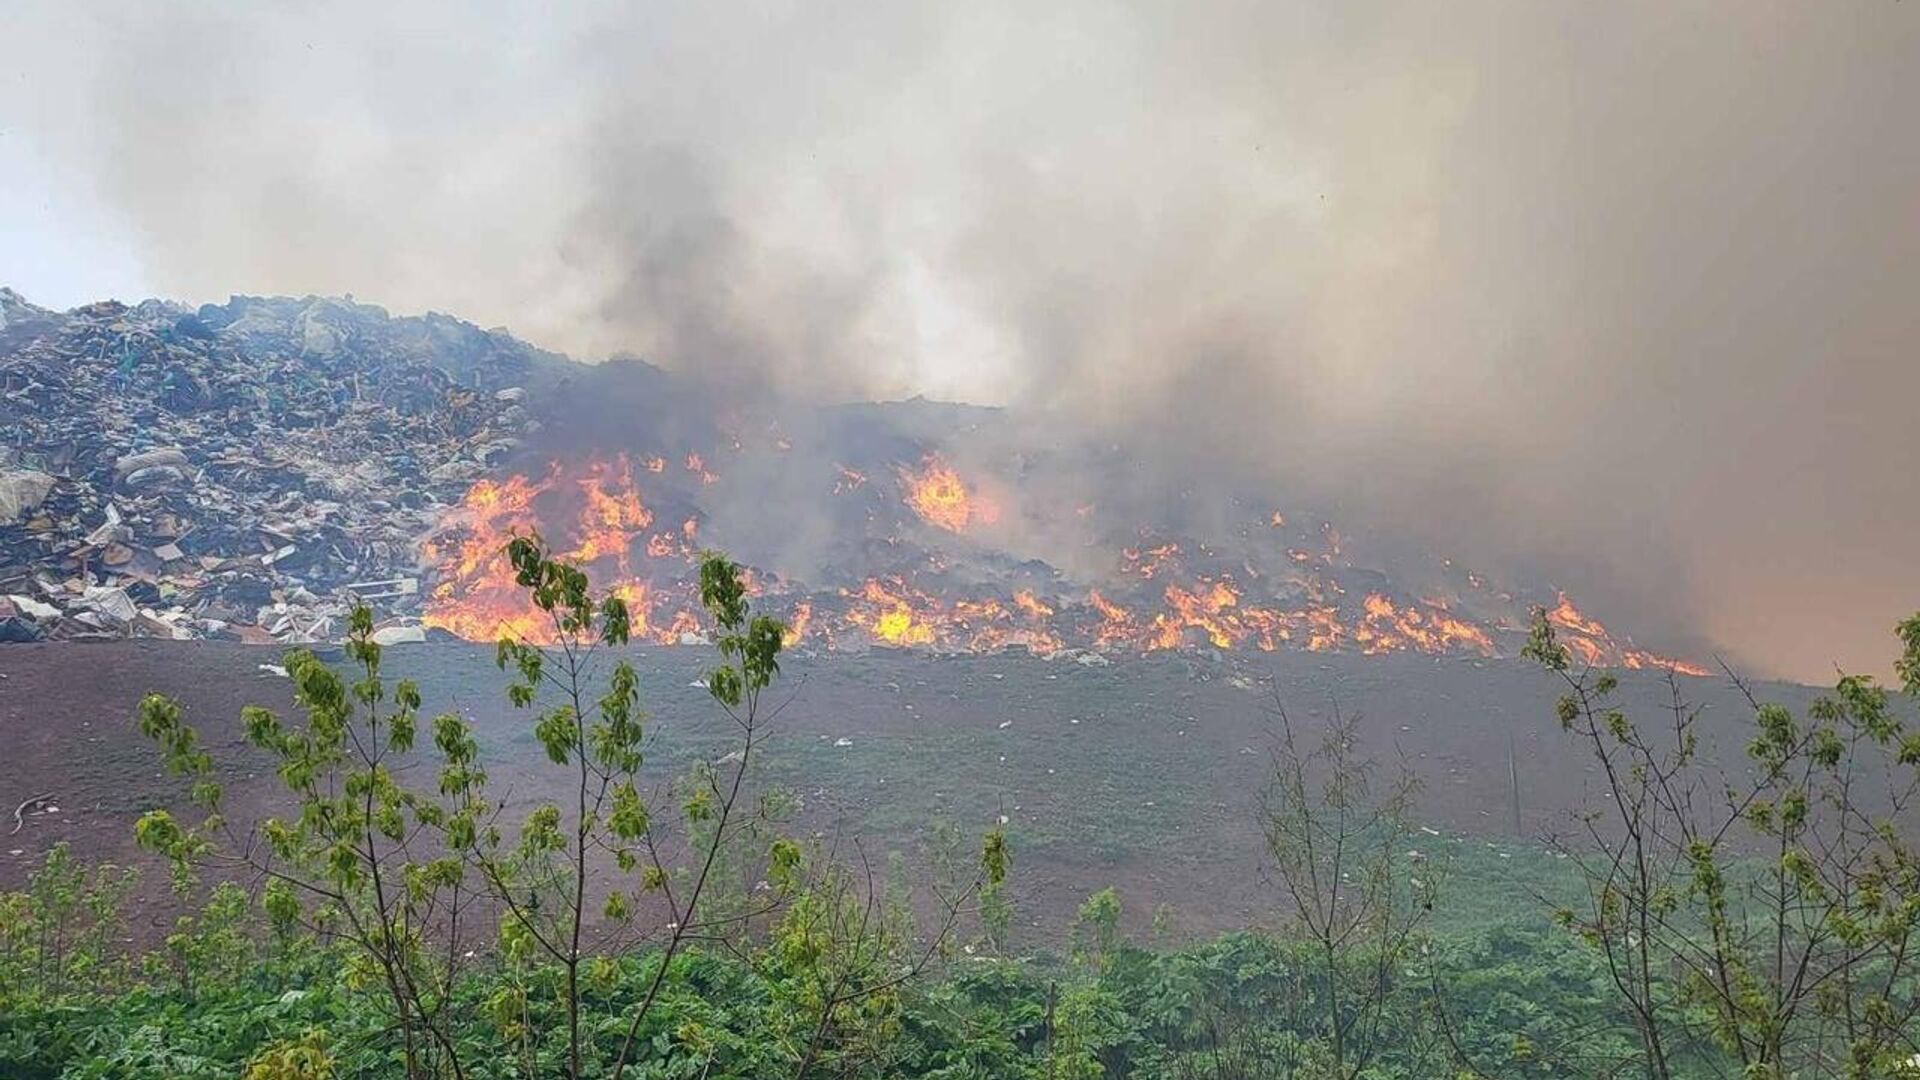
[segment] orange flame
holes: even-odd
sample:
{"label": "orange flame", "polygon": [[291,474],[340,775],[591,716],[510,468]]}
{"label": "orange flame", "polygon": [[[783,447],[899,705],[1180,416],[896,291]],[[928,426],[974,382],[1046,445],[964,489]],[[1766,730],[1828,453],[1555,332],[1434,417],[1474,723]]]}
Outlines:
{"label": "orange flame", "polygon": [[718,478],[706,469],[703,457],[697,453],[691,452],[686,456],[685,465],[686,471],[695,475],[702,484],[713,484]]}
{"label": "orange flame", "polygon": [[[856,588],[808,591],[774,576],[754,576],[750,593],[773,592],[791,613],[786,640],[973,651],[1017,646],[1048,654],[1073,645],[1140,652],[1207,646],[1225,650],[1293,648],[1492,656],[1518,645],[1518,625],[1477,609],[1499,598],[1476,573],[1465,575],[1476,610],[1457,612],[1446,598],[1404,596],[1385,588],[1345,590],[1343,538],[1330,524],[1322,524],[1319,549],[1285,548],[1284,571],[1194,543],[1145,534],[1081,600],[985,586],[951,585],[949,573],[970,563],[898,540],[896,550],[914,554],[914,572],[870,578]],[[616,455],[552,464],[544,474],[477,481],[421,545],[434,576],[424,622],[474,640],[509,634],[535,643],[553,640],[551,617],[531,606],[502,551],[511,538],[540,530],[562,555],[584,564],[592,581],[628,602],[635,640],[669,645],[698,632],[695,574],[700,513],[668,527],[645,500],[635,477],[668,473],[664,458]],[[905,502],[923,521],[956,533],[994,519],[993,508],[946,463],[930,454],[919,469],[898,468]],[[1636,648],[1559,595],[1547,614],[1570,652],[1589,664],[1707,674],[1704,668]],[[686,455],[686,472],[648,482],[650,493],[666,498],[713,479],[698,453]],[[864,487],[867,477],[842,465],[835,492]],[[1279,528],[1283,515],[1255,516]]]}
{"label": "orange flame", "polygon": [[[586,565],[591,575],[628,603],[634,639],[669,644],[700,627],[692,612],[691,589],[682,583],[663,589],[631,576],[631,552],[655,520],[634,483],[632,464],[624,454],[610,459],[591,458],[573,468],[556,462],[541,480],[515,474],[504,481],[479,480],[422,544],[422,556],[433,565],[437,579],[421,621],[471,640],[494,640],[505,635],[535,643],[550,643],[558,634],[551,616],[535,607],[517,582],[504,550],[513,537],[535,533],[547,522],[563,522],[565,527],[552,530],[550,538],[565,557]],[[685,556],[689,551],[667,534],[656,534],[644,542],[649,558]]]}
{"label": "orange flame", "polygon": [[1619,666],[1634,670],[1647,669],[1670,670],[1679,674],[1702,677],[1712,674],[1706,667],[1636,648],[1625,638],[1619,644],[1602,624],[1581,612],[1562,591],[1555,607],[1546,611],[1546,618],[1559,631],[1558,640],[1582,663],[1591,666]]}
{"label": "orange flame", "polygon": [[812,605],[805,600],[796,602],[783,635],[783,646],[790,648],[805,640],[810,629],[812,618]]}
{"label": "orange flame", "polygon": [[926,522],[952,532],[962,532],[973,522],[990,523],[997,518],[996,510],[968,488],[958,473],[936,455],[929,454],[918,472],[901,466],[898,471],[908,505]]}

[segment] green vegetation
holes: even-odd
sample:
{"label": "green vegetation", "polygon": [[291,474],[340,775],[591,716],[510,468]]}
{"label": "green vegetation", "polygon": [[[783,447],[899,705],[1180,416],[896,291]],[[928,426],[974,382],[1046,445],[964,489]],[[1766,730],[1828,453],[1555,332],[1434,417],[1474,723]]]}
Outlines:
{"label": "green vegetation", "polygon": [[[709,555],[700,579],[721,659],[703,683],[734,739],[729,753],[655,761],[635,671],[620,656],[628,613],[531,538],[510,549],[519,580],[551,620],[550,634],[500,643],[497,660],[563,797],[530,803],[498,789],[479,745],[458,715],[421,718],[419,690],[387,679],[369,613],[355,613],[344,675],[302,651],[286,659],[304,718],[245,711],[247,740],[270,756],[295,811],[243,828],[228,817],[215,763],[173,701],[149,696],[139,716],[195,813],[147,812],[136,829],[141,845],[166,857],[184,916],[142,951],[125,947],[133,871],[86,865],[56,846],[22,892],[0,896],[0,1078],[643,1078],[878,1077],[1182,1080],[1381,1080],[1594,1077],[1920,1077],[1920,983],[1912,972],[1920,920],[1920,861],[1901,835],[1920,784],[1920,734],[1906,732],[1889,690],[1851,676],[1800,717],[1758,700],[1744,762],[1705,763],[1679,680],[1663,723],[1643,726],[1609,704],[1614,677],[1575,664],[1541,619],[1527,653],[1566,682],[1559,715],[1574,751],[1591,755],[1606,789],[1577,834],[1507,851],[1421,833],[1410,816],[1419,778],[1362,756],[1351,717],[1302,731],[1273,700],[1277,740],[1258,813],[1275,924],[1185,945],[1129,938],[1126,882],[1088,896],[1069,935],[1035,956],[1010,954],[1009,839],[997,824],[975,842],[948,825],[922,851],[875,860],[857,840],[795,831],[787,798],[766,781],[764,742],[779,708],[781,625],[752,611],[739,567]],[[1920,693],[1920,617],[1901,626],[1903,690]]]}

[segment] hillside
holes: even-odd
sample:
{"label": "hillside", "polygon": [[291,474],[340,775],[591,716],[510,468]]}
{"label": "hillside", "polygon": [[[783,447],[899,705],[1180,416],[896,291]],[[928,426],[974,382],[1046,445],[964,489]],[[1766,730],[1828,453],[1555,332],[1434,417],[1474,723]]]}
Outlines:
{"label": "hillside", "polygon": [[[767,781],[796,791],[809,827],[914,854],[939,822],[972,826],[1004,814],[1022,866],[1017,891],[1037,941],[1058,941],[1079,901],[1098,887],[1120,884],[1141,920],[1165,902],[1189,930],[1222,930],[1266,920],[1278,901],[1259,881],[1265,852],[1255,811],[1269,772],[1277,700],[1309,731],[1323,725],[1334,707],[1361,716],[1367,751],[1389,765],[1403,756],[1422,783],[1417,812],[1438,850],[1455,850],[1473,871],[1462,875],[1463,907],[1497,903],[1513,872],[1537,873],[1539,836],[1573,827],[1572,812],[1599,797],[1594,762],[1553,720],[1554,681],[1529,664],[1461,658],[1322,656],[1285,651],[1246,662],[1165,654],[1103,666],[1015,654],[939,656],[903,651],[798,656],[785,665],[793,696],[767,749]],[[263,668],[273,653],[225,644],[150,641],[79,646],[51,643],[0,649],[0,725],[11,751],[0,760],[0,793],[55,794],[59,813],[30,816],[0,862],[0,889],[17,887],[51,844],[64,839],[96,857],[134,858],[131,823],[143,810],[180,801],[182,785],[156,771],[154,751],[132,726],[139,697],[153,690],[179,696],[218,754],[234,802],[250,815],[281,804],[272,777],[242,739],[239,708],[256,702],[292,712],[288,681]],[[522,715],[507,706],[489,648],[431,643],[392,651],[387,669],[420,682],[427,713],[451,709],[474,722],[493,774],[523,807],[553,796],[555,779]],[[653,759],[668,772],[722,755],[729,733],[696,681],[714,658],[708,648],[637,649]],[[1718,680],[1681,680],[1700,706],[1709,751],[1737,754],[1750,729],[1743,698]],[[1627,678],[1623,704],[1652,722],[1669,699],[1665,678],[1647,672]],[[1518,753],[1523,836],[1512,834],[1508,751]],[[1798,710],[1813,696],[1806,688],[1764,683],[1759,692]]]}
{"label": "hillside", "polygon": [[723,389],[634,360],[584,366],[444,315],[398,317],[350,299],[243,297],[194,309],[159,301],[47,311],[5,292],[0,313],[0,640],[148,637],[280,642],[335,640],[352,601],[374,603],[395,641],[438,629],[468,639],[542,635],[497,552],[514,532],[537,531],[628,600],[643,638],[661,644],[698,641],[703,631],[689,587],[697,551],[716,545],[753,568],[756,589],[776,598],[795,647],[848,651],[883,645],[962,653],[1017,648],[1040,654],[1197,651],[1513,656],[1531,607],[1542,606],[1584,660],[1633,668],[1708,668],[1646,651],[1587,614],[1548,580],[1522,580],[1425,550],[1419,538],[1344,520],[1228,475],[1168,476],[1145,448],[1093,441],[1047,416],[920,401],[839,405],[800,402],[737,386]]}

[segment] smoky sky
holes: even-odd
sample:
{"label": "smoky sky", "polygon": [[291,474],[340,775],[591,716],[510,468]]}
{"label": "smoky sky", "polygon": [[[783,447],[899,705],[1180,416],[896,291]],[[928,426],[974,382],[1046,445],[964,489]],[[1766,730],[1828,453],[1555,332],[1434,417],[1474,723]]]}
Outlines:
{"label": "smoky sky", "polygon": [[1142,449],[1164,475],[1231,474],[1467,557],[1534,567],[1651,634],[1707,640],[1759,671],[1824,680],[1835,665],[1884,670],[1896,617],[1920,604],[1920,5],[1891,1],[1589,4],[1565,2],[817,3],[528,4],[14,4],[0,128],[95,195],[164,294],[199,301],[237,293],[351,293],[399,311],[441,309],[587,359],[628,352],[747,391],[852,401],[913,395],[1019,406]]}

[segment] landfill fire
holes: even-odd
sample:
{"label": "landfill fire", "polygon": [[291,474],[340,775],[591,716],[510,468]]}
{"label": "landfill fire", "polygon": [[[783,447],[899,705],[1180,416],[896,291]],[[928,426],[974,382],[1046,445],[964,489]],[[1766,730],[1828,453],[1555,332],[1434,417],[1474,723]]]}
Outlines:
{"label": "landfill fire", "polygon": [[[754,587],[789,624],[788,645],[835,649],[877,646],[977,653],[1013,647],[1048,655],[1074,650],[1122,654],[1191,649],[1501,656],[1516,650],[1523,618],[1511,595],[1494,593],[1479,574],[1460,575],[1478,608],[1508,608],[1496,618],[1466,615],[1459,600],[1394,594],[1377,572],[1352,565],[1340,532],[1327,522],[1286,531],[1289,517],[1276,510],[1249,515],[1241,550],[1229,555],[1206,543],[1170,537],[1161,529],[1134,529],[1138,542],[1114,551],[1110,572],[1084,581],[1049,567],[1045,580],[1034,584],[1030,559],[1023,578],[991,571],[1013,560],[966,531],[997,519],[998,508],[982,499],[979,485],[930,452],[914,464],[893,463],[897,484],[867,514],[879,544],[850,544],[835,579],[806,582],[781,575],[779,567],[755,568]],[[506,634],[534,641],[549,641],[553,630],[516,585],[501,550],[514,535],[536,531],[633,607],[636,638],[661,645],[703,640],[693,581],[700,509],[692,504],[682,526],[661,528],[648,488],[656,484],[660,503],[695,501],[718,480],[701,454],[688,453],[690,484],[674,482],[651,464],[664,458],[616,453],[550,463],[544,473],[478,481],[422,547],[435,576],[424,621],[463,637],[489,641]],[[1589,663],[1705,674],[1702,668],[1636,648],[1575,608],[1562,592],[1548,614],[1575,654]],[[823,498],[868,489],[868,474],[842,464]]]}
{"label": "landfill fire", "polygon": [[[796,413],[797,423],[712,414],[688,386],[644,365],[563,369],[509,336],[437,316],[401,319],[350,301],[241,298],[195,309],[159,302],[48,311],[0,289],[0,419],[17,440],[0,464],[0,641],[146,636],[288,643],[336,640],[354,603],[373,603],[388,641],[421,640],[432,627],[469,640],[550,640],[554,629],[515,583],[503,549],[514,535],[536,532],[630,604],[636,639],[666,645],[703,640],[694,568],[708,538],[752,564],[754,588],[798,648],[847,650],[877,646],[956,652],[1020,649],[1048,655],[1205,650],[1512,656],[1522,644],[1530,604],[1541,604],[1574,654],[1593,664],[1705,672],[1641,649],[1584,613],[1561,591],[1508,583],[1439,559],[1388,561],[1320,515],[1255,492],[1231,496],[1224,517],[1120,497],[1132,461],[1025,445],[987,412],[926,404],[905,415],[884,404],[838,414]],[[541,444],[553,428],[606,433],[600,444]],[[570,405],[528,388],[580,386]]]}
{"label": "landfill fire", "polygon": [[[669,644],[698,631],[685,567],[696,554],[697,520],[689,518],[680,526],[654,532],[655,514],[642,500],[635,478],[636,463],[623,453],[570,465],[554,462],[544,476],[510,475],[505,481],[479,480],[422,546],[423,555],[437,566],[438,576],[423,622],[472,640],[496,640],[504,635],[536,642],[550,642],[556,630],[516,583],[504,547],[515,536],[537,532],[559,545],[564,556],[586,565],[599,580],[595,583],[620,595],[630,607],[635,639]],[[655,576],[674,581],[671,586],[654,584]],[[652,473],[653,457],[637,466]],[[636,571],[636,559],[644,560],[645,572]],[[664,567],[678,563],[680,570],[669,574]],[[704,469],[691,464],[688,471],[704,475]]]}
{"label": "landfill fire", "polygon": [[997,509],[963,481],[959,474],[938,456],[929,454],[919,470],[899,468],[899,476],[906,493],[907,504],[926,522],[952,532],[963,532],[972,524],[993,522],[997,516]]}

